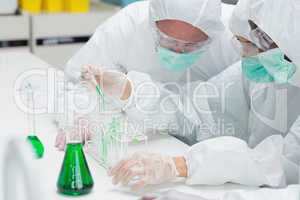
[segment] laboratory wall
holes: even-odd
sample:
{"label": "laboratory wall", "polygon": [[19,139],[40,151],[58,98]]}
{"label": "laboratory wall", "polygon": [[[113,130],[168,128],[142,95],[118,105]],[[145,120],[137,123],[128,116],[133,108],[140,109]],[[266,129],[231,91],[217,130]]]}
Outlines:
{"label": "laboratory wall", "polygon": [[102,23],[121,9],[121,6],[102,2],[98,0],[36,0],[34,1],[28,0],[5,0],[0,0],[0,52],[28,52],[36,55],[54,67],[63,68],[68,59],[73,55],[87,42],[94,32],[97,27]]}
{"label": "laboratory wall", "polygon": [[[23,52],[29,52],[36,55],[51,65],[58,68],[63,68],[68,60],[88,41],[98,26],[121,9],[123,7],[138,0],[60,0],[56,1],[50,0],[34,0],[36,1],[25,0],[0,0],[0,26],[2,27],[0,33],[0,52],[14,51]],[[238,0],[223,0],[223,2],[231,4]]]}
{"label": "laboratory wall", "polygon": [[222,0],[223,3],[231,4],[235,4],[239,1],[237,0]]}

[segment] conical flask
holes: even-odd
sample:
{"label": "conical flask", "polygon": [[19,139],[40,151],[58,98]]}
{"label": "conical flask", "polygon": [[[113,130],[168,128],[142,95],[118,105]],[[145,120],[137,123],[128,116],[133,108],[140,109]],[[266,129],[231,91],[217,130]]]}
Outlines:
{"label": "conical flask", "polygon": [[65,154],[63,162],[60,173],[58,178],[57,185],[58,190],[60,193],[72,196],[76,196],[85,194],[89,193],[92,189],[94,183],[85,157],[82,144],[82,140],[80,131],[80,127],[76,127],[74,125],[65,128],[67,136],[67,145]]}

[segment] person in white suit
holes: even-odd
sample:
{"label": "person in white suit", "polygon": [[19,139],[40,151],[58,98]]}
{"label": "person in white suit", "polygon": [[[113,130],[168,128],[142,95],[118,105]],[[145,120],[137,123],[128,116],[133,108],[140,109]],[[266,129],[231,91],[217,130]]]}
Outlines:
{"label": "person in white suit", "polygon": [[[227,136],[210,139],[197,143],[190,148],[186,155],[179,157],[172,157],[159,154],[137,153],[128,159],[122,161],[110,171],[114,184],[122,183],[126,185],[130,184],[134,188],[138,189],[147,185],[153,185],[171,181],[178,177],[185,177],[187,185],[220,185],[228,182],[252,186],[264,186],[279,188],[299,183],[300,143],[300,69],[300,36],[300,24],[297,20],[300,16],[300,2],[296,0],[240,0],[233,14],[231,21],[231,29],[236,37],[232,41],[237,44],[237,49],[243,56],[242,60],[209,80],[207,84],[198,83],[188,84],[194,93],[199,85],[205,88],[197,91],[199,93],[212,94],[217,89],[224,97],[205,98],[195,99],[188,93],[183,94],[186,103],[193,108],[189,114],[179,107],[177,114],[178,124],[181,118],[185,117],[189,124],[181,124],[180,127],[194,126],[192,130],[201,135],[201,123],[209,114],[214,122],[221,119],[222,123],[231,124],[235,129],[234,137]],[[272,199],[278,199],[282,198],[277,191],[267,189],[267,191],[240,193],[228,193],[220,199],[265,199],[264,195],[269,194]],[[299,199],[299,188],[289,188],[281,192],[291,199]],[[199,109],[199,105],[207,105],[211,112],[203,114],[203,110]],[[230,84],[225,93],[220,92],[224,84]],[[169,199],[167,194],[156,199]],[[176,132],[182,132],[188,129],[178,128]],[[139,177],[140,179],[131,184],[134,177]],[[220,106],[225,102],[225,107]],[[190,195],[185,199],[191,199]]]}
{"label": "person in white suit", "polygon": [[[150,77],[157,82],[163,84],[174,84],[179,88],[187,82],[198,81],[205,81],[224,70],[224,69],[240,59],[240,55],[234,50],[234,46],[231,42],[232,34],[228,29],[226,21],[226,14],[222,15],[222,4],[220,0],[182,0],[178,1],[170,0],[152,0],[136,2],[126,7],[97,28],[93,36],[68,62],[64,70],[67,79],[76,84],[82,80],[82,70],[86,70],[86,66],[91,66],[91,70],[96,76],[98,72],[106,70],[114,70],[128,74],[135,71],[141,72]],[[141,113],[130,112],[130,115],[136,115],[132,120],[137,133],[142,131],[143,122],[136,120]],[[56,145],[59,149],[64,149],[65,139],[64,133],[58,133]],[[143,82],[145,78],[139,74],[131,73],[137,83]],[[230,13],[232,9],[223,6],[223,11]]]}
{"label": "person in white suit", "polygon": [[168,0],[151,0],[136,2],[126,7],[97,28],[91,39],[70,59],[65,68],[66,77],[75,82],[80,81],[81,69],[83,66],[88,64],[104,68],[114,69],[125,73],[134,70],[147,73],[157,81],[164,82],[182,82],[186,81],[186,74],[192,74],[191,80],[206,80],[222,71],[228,66],[236,61],[241,57],[232,49],[234,48],[230,41],[232,34],[225,26],[222,21],[222,5],[220,0],[182,0],[178,1]]}

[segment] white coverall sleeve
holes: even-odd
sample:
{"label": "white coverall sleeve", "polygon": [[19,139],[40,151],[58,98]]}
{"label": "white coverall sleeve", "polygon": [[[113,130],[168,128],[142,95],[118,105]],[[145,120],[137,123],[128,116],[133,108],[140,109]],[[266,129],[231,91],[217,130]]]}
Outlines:
{"label": "white coverall sleeve", "polygon": [[64,70],[67,78],[73,82],[77,82],[80,78],[81,68],[84,65],[91,65],[117,70],[124,72],[124,70],[121,65],[121,61],[126,55],[126,46],[128,49],[129,36],[134,29],[133,25],[130,20],[130,17],[128,13],[131,10],[132,6],[129,6],[121,10],[98,27],[93,35],[87,43],[70,59],[66,65]]}
{"label": "white coverall sleeve", "polygon": [[245,141],[232,137],[221,137],[201,142],[191,147],[187,154],[185,156],[188,168],[188,173],[187,184],[191,184],[220,185],[229,182],[252,186],[284,187],[288,184],[296,184],[299,182],[300,140],[300,119],[299,117],[292,127],[288,135],[284,138],[279,135],[274,135],[267,138],[253,149],[249,148]]}
{"label": "white coverall sleeve", "polygon": [[[129,79],[133,81],[134,88],[132,104],[126,110],[127,116],[135,121],[139,121],[144,124],[151,124],[152,131],[163,131],[176,136],[183,141],[191,145],[203,140],[219,136],[236,136],[245,140],[248,122],[249,107],[245,97],[240,66],[240,63],[238,62],[207,82],[198,81],[189,83],[183,86],[179,85],[170,85],[154,82],[149,75],[132,71],[128,73]],[[231,103],[223,106],[223,101]],[[225,92],[226,94],[226,99],[223,98]],[[224,127],[221,124],[229,125]]]}
{"label": "white coverall sleeve", "polygon": [[187,184],[194,185],[194,184],[215,185],[220,185],[229,182],[252,186],[262,186],[264,185],[274,187],[281,187],[286,185],[284,172],[282,162],[281,151],[282,153],[283,140],[281,136],[275,136],[267,139],[260,144],[254,149],[250,149],[245,141],[234,137],[221,137],[201,142],[193,146],[185,156],[188,168],[188,173]]}
{"label": "white coverall sleeve", "polygon": [[128,77],[131,81],[133,85],[133,92],[129,101],[128,107],[126,105],[125,111],[127,115],[129,121],[131,121],[136,125],[138,129],[144,133],[149,134],[160,132],[168,132],[172,129],[176,129],[172,125],[176,124],[176,118],[174,114],[176,107],[171,99],[173,93],[163,88],[162,83],[155,82],[151,79],[150,75],[134,71],[130,71],[128,74]]}
{"label": "white coverall sleeve", "polygon": [[[154,118],[159,124],[162,120],[163,116],[166,123],[173,123],[177,125],[174,130],[178,134],[182,134],[192,143],[199,141],[206,140],[194,145],[185,156],[188,168],[188,173],[187,184],[194,185],[194,184],[219,185],[229,182],[252,186],[261,186],[280,187],[298,182],[298,164],[300,160],[299,152],[300,144],[300,123],[298,119],[295,123],[289,134],[284,138],[279,135],[275,135],[268,138],[263,141],[253,149],[249,148],[246,142],[248,137],[248,127],[249,106],[247,100],[247,91],[243,88],[240,62],[226,69],[226,70],[206,83],[189,84],[190,91],[184,90],[180,95],[168,94],[167,99],[171,97],[172,101],[167,101],[167,108],[174,109],[174,104],[176,109],[174,114],[167,115],[161,104],[163,96],[161,91],[166,91],[149,87],[140,87],[140,92],[134,91],[136,93],[143,94],[140,99],[136,98],[134,105],[141,105],[147,111],[154,111],[156,108],[159,112],[153,115],[146,114],[142,115],[135,113],[135,117],[140,119],[145,118]],[[154,83],[148,75],[144,77],[135,72],[136,78],[129,74],[137,85],[144,84],[148,86]],[[233,124],[235,130],[231,136],[226,132],[227,128],[215,126],[214,128],[210,129],[212,122],[218,124],[218,119],[223,124]],[[205,139],[224,135],[227,137],[219,137],[209,140]],[[217,136],[213,133],[217,131],[220,131]],[[179,103],[174,103],[174,99],[179,101]],[[140,80],[144,80],[148,79],[148,83]],[[222,108],[224,102],[226,106]],[[137,108],[133,106],[133,111]],[[128,114],[131,111],[129,107]]]}

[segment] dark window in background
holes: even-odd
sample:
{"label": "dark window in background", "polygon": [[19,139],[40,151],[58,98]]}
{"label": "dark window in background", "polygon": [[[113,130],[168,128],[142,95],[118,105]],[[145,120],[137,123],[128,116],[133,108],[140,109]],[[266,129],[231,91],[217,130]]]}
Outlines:
{"label": "dark window in background", "polygon": [[239,1],[237,0],[222,0],[223,3],[234,4],[235,4]]}

